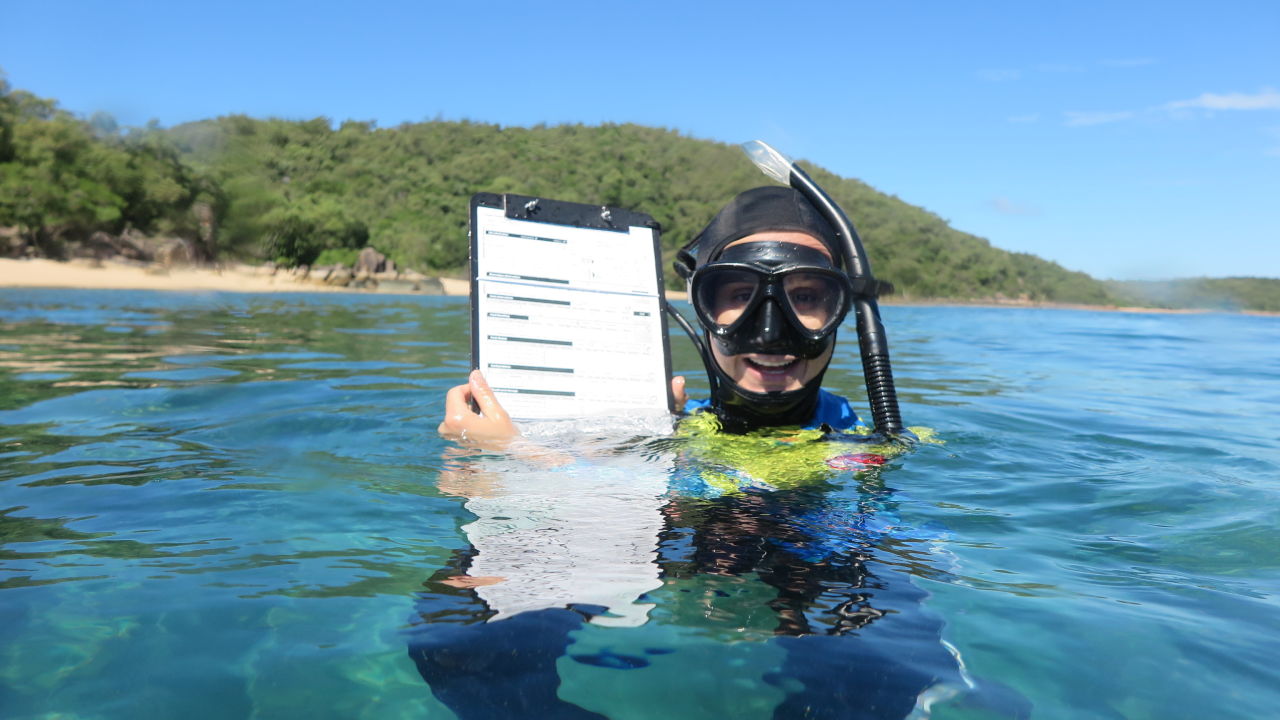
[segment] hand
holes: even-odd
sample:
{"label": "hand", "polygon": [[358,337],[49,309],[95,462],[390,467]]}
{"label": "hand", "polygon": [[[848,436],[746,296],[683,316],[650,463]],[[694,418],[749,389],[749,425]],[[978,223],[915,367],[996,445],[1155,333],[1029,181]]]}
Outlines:
{"label": "hand", "polygon": [[675,411],[677,414],[682,413],[688,400],[688,397],[685,389],[686,381],[683,376],[674,376],[671,380],[671,389],[675,402]]}
{"label": "hand", "polygon": [[[445,401],[445,418],[438,428],[439,433],[446,437],[479,444],[509,440],[521,434],[499,402],[480,370],[472,370],[467,384],[456,386],[448,391]],[[481,410],[479,414],[472,410],[470,404],[473,399]]]}

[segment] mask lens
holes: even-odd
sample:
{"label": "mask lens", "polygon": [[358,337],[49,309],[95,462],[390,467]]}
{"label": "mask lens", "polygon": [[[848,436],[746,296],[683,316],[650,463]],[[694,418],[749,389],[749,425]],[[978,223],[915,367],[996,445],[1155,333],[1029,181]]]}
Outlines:
{"label": "mask lens", "polygon": [[760,279],[756,274],[739,270],[725,269],[706,273],[700,280],[696,289],[697,301],[711,322],[720,327],[726,327],[737,321],[750,305],[760,286]]}
{"label": "mask lens", "polygon": [[843,289],[836,279],[826,274],[803,272],[792,272],[783,277],[783,290],[796,318],[805,329],[812,331],[823,330],[836,320],[837,315],[843,304],[844,296]]}

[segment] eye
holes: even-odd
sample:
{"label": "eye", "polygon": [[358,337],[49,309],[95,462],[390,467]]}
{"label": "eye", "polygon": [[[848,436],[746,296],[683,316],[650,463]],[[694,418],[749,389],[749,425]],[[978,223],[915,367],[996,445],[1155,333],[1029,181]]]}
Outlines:
{"label": "eye", "polygon": [[737,282],[728,283],[721,287],[717,293],[717,306],[724,308],[741,306],[747,304],[750,300],[755,287],[752,283]]}
{"label": "eye", "polygon": [[792,304],[796,309],[800,309],[812,307],[818,304],[822,301],[822,294],[820,289],[812,286],[801,286],[788,289],[788,296]]}

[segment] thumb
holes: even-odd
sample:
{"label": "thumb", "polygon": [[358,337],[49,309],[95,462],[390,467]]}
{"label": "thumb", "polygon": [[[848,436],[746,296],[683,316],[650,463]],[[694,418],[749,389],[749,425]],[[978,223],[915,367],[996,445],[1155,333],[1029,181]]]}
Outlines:
{"label": "thumb", "polygon": [[482,414],[488,418],[506,419],[505,411],[479,369],[472,371],[469,384],[472,395]]}
{"label": "thumb", "polygon": [[686,379],[682,376],[676,376],[671,379],[671,388],[673,399],[674,399],[677,411],[682,411],[688,400],[686,389]]}

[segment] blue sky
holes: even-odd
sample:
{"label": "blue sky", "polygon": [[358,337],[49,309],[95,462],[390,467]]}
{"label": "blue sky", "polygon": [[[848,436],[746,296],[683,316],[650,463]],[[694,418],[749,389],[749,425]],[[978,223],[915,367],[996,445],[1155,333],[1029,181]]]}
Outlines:
{"label": "blue sky", "polygon": [[755,138],[935,212],[959,229],[987,238],[997,247],[1039,255],[1101,278],[1151,278],[1280,274],[1280,2],[978,2],[618,2],[356,3],[316,2],[172,3],[0,0],[0,64],[12,85],[57,100],[74,113],[111,112],[126,126],[157,119],[164,126],[230,113],[293,118],[372,119],[385,128],[406,121],[466,118],[509,125],[628,122],[671,128],[696,137],[736,143]]}

